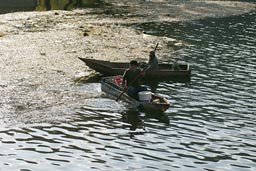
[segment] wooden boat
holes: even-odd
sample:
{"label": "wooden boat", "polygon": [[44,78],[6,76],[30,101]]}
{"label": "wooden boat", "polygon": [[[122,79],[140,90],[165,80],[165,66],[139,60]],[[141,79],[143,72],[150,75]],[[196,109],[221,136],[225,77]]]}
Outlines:
{"label": "wooden boat", "polygon": [[[125,93],[123,93],[123,94],[120,98],[120,99],[129,104],[136,107],[140,107],[146,112],[161,112],[161,113],[167,110],[170,106],[170,105],[166,99],[160,96],[153,93],[151,93],[151,95],[152,99],[149,101],[140,101],[133,98],[129,96]],[[117,76],[103,77],[101,81],[101,88],[103,92],[104,92],[110,97],[114,99],[118,99],[116,98],[119,97],[123,90],[123,89],[121,86],[121,82],[122,76],[120,75]]]}
{"label": "wooden boat", "polygon": [[[189,64],[159,64],[159,68],[156,70],[148,70],[145,74],[144,80],[145,79],[153,79],[161,80],[182,79],[190,79],[190,75],[191,73],[190,69]],[[129,63],[121,62],[113,62],[101,60],[82,58],[78,58],[81,60],[86,63],[87,66],[104,75],[104,76],[108,76],[121,75],[124,73],[125,69],[129,68]]]}

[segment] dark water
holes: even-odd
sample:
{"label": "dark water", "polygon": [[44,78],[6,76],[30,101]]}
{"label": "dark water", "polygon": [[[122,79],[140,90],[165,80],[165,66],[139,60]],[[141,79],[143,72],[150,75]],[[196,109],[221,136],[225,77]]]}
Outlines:
{"label": "dark water", "polygon": [[56,10],[71,10],[75,8],[97,7],[98,7],[102,5],[102,1],[100,0],[0,0],[0,14],[5,13],[21,11],[37,11]]}
{"label": "dark water", "polygon": [[[210,19],[185,23],[149,23],[137,26],[153,34],[179,38],[188,42],[193,46],[189,48],[180,50],[177,55],[183,60],[190,62],[193,71],[190,83],[159,82],[156,92],[164,96],[172,103],[172,107],[162,116],[147,115],[136,111],[130,111],[122,104],[118,103],[103,96],[86,100],[87,106],[76,108],[76,120],[69,123],[62,122],[58,124],[40,123],[17,128],[3,128],[0,132],[0,170],[17,170],[24,171],[35,170],[39,171],[52,170],[67,171],[74,170],[148,170],[195,171],[254,171],[256,167],[256,135],[255,131],[256,119],[256,75],[256,13],[252,12],[245,15],[221,19]],[[92,89],[96,87],[94,83]]]}

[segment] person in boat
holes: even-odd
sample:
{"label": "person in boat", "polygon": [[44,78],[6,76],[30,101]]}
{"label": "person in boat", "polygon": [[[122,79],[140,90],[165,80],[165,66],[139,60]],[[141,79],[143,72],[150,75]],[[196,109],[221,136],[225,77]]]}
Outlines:
{"label": "person in boat", "polygon": [[141,91],[146,91],[147,89],[147,88],[140,85],[140,80],[142,76],[143,78],[144,72],[140,71],[142,70],[138,68],[139,64],[136,60],[132,60],[129,65],[129,69],[125,70],[124,75],[123,73],[122,86],[125,88],[127,88],[127,94],[131,97],[138,99],[138,93]]}
{"label": "person in boat", "polygon": [[149,69],[150,70],[154,70],[158,69],[158,60],[155,54],[155,51],[150,51],[149,56],[148,66],[150,66]]}

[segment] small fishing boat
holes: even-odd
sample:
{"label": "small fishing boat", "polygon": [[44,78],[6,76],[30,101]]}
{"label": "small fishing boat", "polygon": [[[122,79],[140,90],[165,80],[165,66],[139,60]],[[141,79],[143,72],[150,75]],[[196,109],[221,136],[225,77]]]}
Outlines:
{"label": "small fishing boat", "polygon": [[[144,79],[150,79],[165,80],[180,79],[184,79],[189,80],[190,78],[191,72],[189,64],[180,64],[175,63],[171,64],[159,64],[159,66],[157,70],[148,70],[145,74]],[[129,63],[127,62],[113,62],[101,60],[82,58],[78,58],[81,60],[89,67],[100,73],[105,76],[107,76],[122,75],[127,68],[129,68]]]}
{"label": "small fishing boat", "polygon": [[123,76],[119,75],[117,76],[103,77],[101,81],[101,88],[104,93],[110,97],[115,99],[119,99],[129,104],[130,105],[141,108],[146,112],[161,112],[161,113],[167,110],[170,106],[169,102],[165,99],[165,98],[153,93],[147,91],[138,93],[142,96],[142,100],[137,100],[129,96],[125,93],[122,94],[123,90],[122,85],[121,87],[122,77]]}

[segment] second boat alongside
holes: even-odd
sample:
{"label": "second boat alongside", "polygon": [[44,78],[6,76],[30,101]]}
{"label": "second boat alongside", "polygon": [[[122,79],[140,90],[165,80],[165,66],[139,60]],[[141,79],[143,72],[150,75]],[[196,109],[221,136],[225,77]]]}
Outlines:
{"label": "second boat alongside", "polygon": [[[145,74],[144,79],[170,80],[172,79],[179,80],[179,79],[184,80],[190,80],[191,71],[188,63],[186,64],[180,64],[174,63],[172,64],[159,64],[159,66],[157,70],[148,70]],[[105,76],[107,76],[122,75],[127,68],[129,68],[129,63],[121,62],[113,62],[101,60],[82,58],[78,58],[81,60],[89,67],[100,73]]]}

